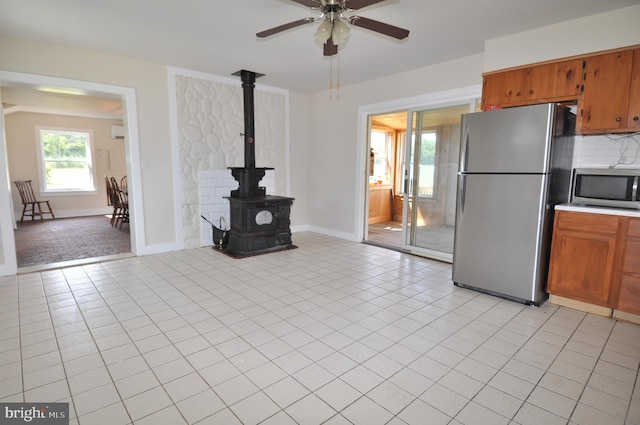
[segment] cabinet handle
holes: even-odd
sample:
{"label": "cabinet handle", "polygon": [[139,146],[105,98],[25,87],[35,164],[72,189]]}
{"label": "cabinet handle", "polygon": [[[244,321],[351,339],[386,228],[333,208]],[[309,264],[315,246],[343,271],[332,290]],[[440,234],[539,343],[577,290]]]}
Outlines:
{"label": "cabinet handle", "polygon": [[529,90],[529,94],[531,95],[534,94],[534,90]]}
{"label": "cabinet handle", "polygon": [[616,117],[615,121],[618,122],[622,121],[621,120],[621,117]]}
{"label": "cabinet handle", "polygon": [[638,116],[634,116],[633,119],[633,121],[638,121],[639,119],[639,117]]}
{"label": "cabinet handle", "polygon": [[517,92],[516,95],[517,96],[521,96],[521,92]]}

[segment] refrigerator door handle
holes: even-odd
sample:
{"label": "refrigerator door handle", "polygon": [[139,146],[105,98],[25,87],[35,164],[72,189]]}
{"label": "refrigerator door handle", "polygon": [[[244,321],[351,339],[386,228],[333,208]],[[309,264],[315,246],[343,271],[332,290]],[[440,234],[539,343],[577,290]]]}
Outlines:
{"label": "refrigerator door handle", "polygon": [[464,133],[462,136],[464,141],[461,145],[462,150],[460,156],[460,167],[459,172],[467,172],[467,166],[469,154],[469,141],[470,133],[467,126],[463,129]]}
{"label": "refrigerator door handle", "polygon": [[459,212],[459,218],[463,217],[466,198],[466,180],[467,176],[463,174],[460,174],[459,185],[459,199],[460,203]]}

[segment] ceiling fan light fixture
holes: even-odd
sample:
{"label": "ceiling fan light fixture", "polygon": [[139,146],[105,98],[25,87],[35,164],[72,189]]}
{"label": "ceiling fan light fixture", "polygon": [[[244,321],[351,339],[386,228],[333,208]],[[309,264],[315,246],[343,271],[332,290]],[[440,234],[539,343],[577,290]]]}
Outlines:
{"label": "ceiling fan light fixture", "polygon": [[332,24],[329,20],[324,20],[320,26],[318,28],[315,34],[315,36],[316,40],[323,44],[331,37],[332,33]]}
{"label": "ceiling fan light fixture", "polygon": [[333,26],[332,35],[332,40],[335,45],[340,45],[344,43],[348,37],[350,30],[348,25],[342,20],[339,19],[334,22]]}

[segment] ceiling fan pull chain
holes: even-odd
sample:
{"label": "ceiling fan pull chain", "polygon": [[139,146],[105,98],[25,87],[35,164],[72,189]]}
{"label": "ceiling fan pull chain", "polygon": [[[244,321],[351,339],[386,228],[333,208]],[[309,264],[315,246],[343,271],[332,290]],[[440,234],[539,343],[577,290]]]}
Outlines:
{"label": "ceiling fan pull chain", "polygon": [[330,59],[330,73],[329,92],[329,100],[332,100],[333,80],[333,56],[331,56]]}
{"label": "ceiling fan pull chain", "polygon": [[340,50],[337,55],[337,91],[336,100],[340,100],[340,90],[341,86],[340,81]]}

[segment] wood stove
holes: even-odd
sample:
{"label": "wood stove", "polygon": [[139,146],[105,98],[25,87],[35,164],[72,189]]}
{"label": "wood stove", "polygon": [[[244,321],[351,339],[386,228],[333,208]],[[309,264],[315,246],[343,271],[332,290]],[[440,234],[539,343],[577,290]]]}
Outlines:
{"label": "wood stove", "polygon": [[239,185],[238,189],[231,191],[230,197],[224,197],[230,201],[230,227],[227,247],[217,247],[222,251],[234,257],[244,257],[283,250],[297,248],[292,244],[290,226],[290,209],[294,199],[287,197],[267,195],[265,187],[259,187],[259,182],[264,176],[266,171],[274,168],[255,168],[254,93],[255,79],[263,75],[250,71],[242,70],[232,74],[241,77],[243,90],[244,110],[244,167],[228,167]]}

